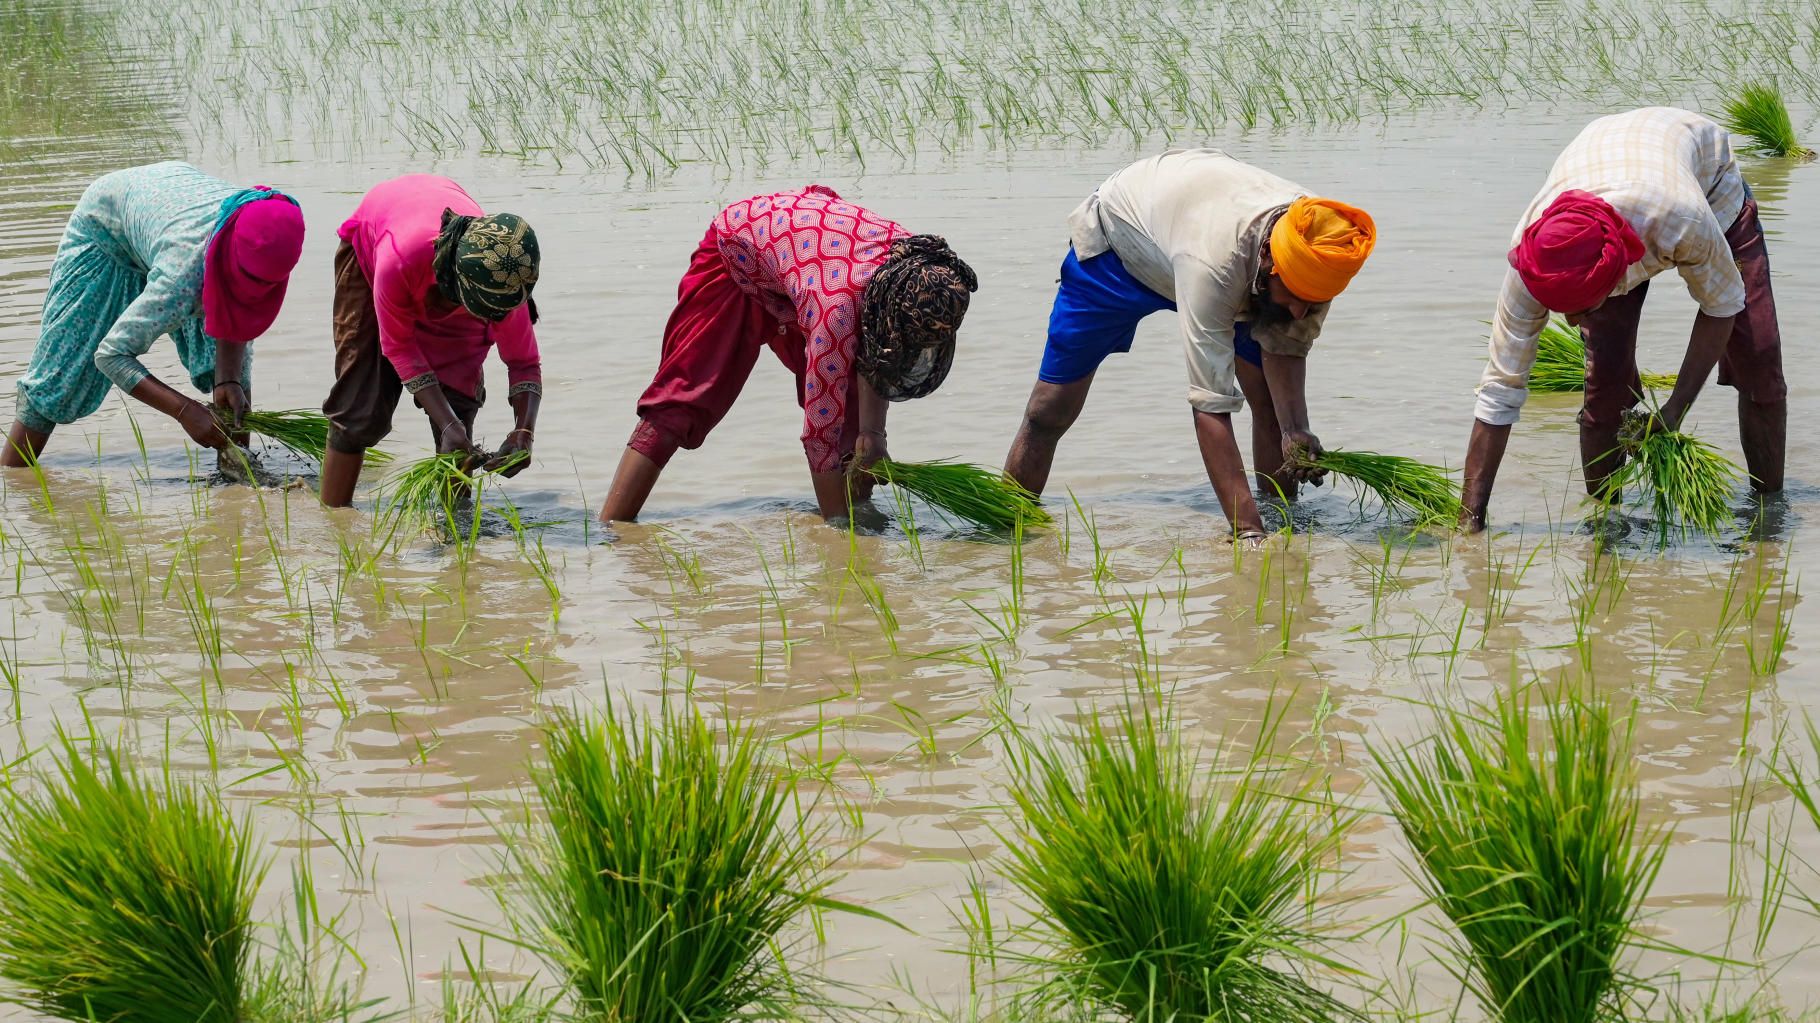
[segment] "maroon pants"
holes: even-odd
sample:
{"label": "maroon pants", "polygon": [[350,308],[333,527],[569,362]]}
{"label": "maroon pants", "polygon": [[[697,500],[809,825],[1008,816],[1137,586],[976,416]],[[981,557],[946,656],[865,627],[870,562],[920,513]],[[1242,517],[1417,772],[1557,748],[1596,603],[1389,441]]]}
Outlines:
{"label": "maroon pants", "polygon": [[[1785,399],[1787,391],[1782,369],[1780,337],[1771,285],[1767,250],[1755,200],[1747,198],[1742,211],[1725,235],[1745,285],[1746,307],[1735,318],[1731,337],[1719,360],[1719,384],[1733,387],[1754,403],[1774,403]],[[1589,427],[1617,428],[1623,412],[1636,405],[1644,393],[1635,356],[1639,320],[1648,288],[1647,281],[1625,295],[1611,297],[1581,320],[1581,330],[1587,349],[1586,384],[1580,422]]]}
{"label": "maroon pants", "polygon": [[731,408],[765,348],[769,347],[796,377],[798,406],[802,404],[807,344],[797,325],[775,317],[761,301],[742,290],[729,274],[711,227],[696,249],[678,288],[678,302],[665,327],[661,360],[654,379],[638,401],[639,422],[627,445],[663,467],[678,448],[696,449]]}

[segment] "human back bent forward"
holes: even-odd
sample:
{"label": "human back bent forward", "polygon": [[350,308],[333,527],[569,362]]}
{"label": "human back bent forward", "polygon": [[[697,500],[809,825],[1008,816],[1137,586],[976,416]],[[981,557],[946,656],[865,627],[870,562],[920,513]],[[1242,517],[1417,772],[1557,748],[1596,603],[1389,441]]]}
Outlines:
{"label": "human back bent forward", "polygon": [[1518,225],[1492,327],[1489,359],[1479,387],[1462,491],[1464,527],[1482,529],[1509,433],[1525,402],[1539,334],[1554,311],[1582,332],[1587,352],[1585,397],[1579,419],[1581,456],[1588,494],[1603,494],[1605,482],[1623,463],[1619,429],[1643,395],[1635,352],[1639,320],[1651,277],[1673,267],[1700,306],[1673,391],[1644,430],[1677,430],[1717,364],[1720,384],[1735,387],[1740,435],[1754,489],[1775,493],[1783,486],[1786,422],[1786,388],[1766,246],[1755,202],[1738,168],[1725,129],[1703,116],[1677,108],[1651,107],[1596,119],[1567,146]]}
{"label": "human back bent forward", "polygon": [[819,510],[826,518],[846,514],[849,500],[869,497],[870,480],[862,470],[888,455],[885,432],[887,403],[927,396],[947,378],[960,326],[978,282],[972,270],[936,235],[916,235],[826,188],[814,184],[803,189],[752,197],[722,209],[694,251],[666,329],[657,373],[637,404],[639,417],[600,513],[602,521],[635,520],[674,451],[697,448],[731,408],[766,347],[795,375],[804,424],[801,437]]}
{"label": "human back bent forward", "polygon": [[[437,452],[464,454],[469,467],[483,463],[511,477],[528,465],[541,397],[541,360],[534,330],[538,311],[532,295],[541,268],[537,236],[522,219],[509,213],[487,214],[455,181],[435,175],[409,175],[374,185],[340,230],[333,315],[336,380],[322,408],[331,425],[322,474],[321,499],[330,508],[349,505],[368,449],[389,434],[398,401],[407,390],[430,421]],[[473,424],[485,400],[484,365],[488,352],[496,348],[506,365],[514,426],[497,452],[481,452],[472,439]]]}
{"label": "human back bent forward", "polygon": [[1322,328],[1330,301],[1344,289],[1375,245],[1375,226],[1364,210],[1312,196],[1293,183],[1213,149],[1176,150],[1135,163],[1112,176],[1071,215],[1072,247],[1063,262],[1041,368],[1005,466],[1006,475],[1036,494],[1046,487],[1057,444],[1079,415],[1096,372],[1108,354],[1129,351],[1139,321],[1155,311],[1176,310],[1188,374],[1187,395],[1204,466],[1228,520],[1239,536],[1261,537],[1262,525],[1232,428],[1231,413],[1249,404],[1253,421],[1253,460],[1260,489],[1292,499],[1300,482],[1318,482],[1323,474],[1311,464],[1323,451],[1309,428],[1305,397],[1305,357]]}
{"label": "human back bent forward", "polygon": [[26,371],[17,383],[18,409],[0,465],[19,467],[36,461],[55,428],[84,418],[99,409],[111,385],[178,421],[192,441],[220,450],[230,443],[213,410],[162,382],[139,360],[161,336],[170,335],[194,388],[209,395],[232,431],[250,408],[251,342],[266,332],[280,309],[304,239],[304,221],[294,198],[264,187],[240,188],[177,161],[111,172],[89,185],[68,222],[52,266],[39,338]]}

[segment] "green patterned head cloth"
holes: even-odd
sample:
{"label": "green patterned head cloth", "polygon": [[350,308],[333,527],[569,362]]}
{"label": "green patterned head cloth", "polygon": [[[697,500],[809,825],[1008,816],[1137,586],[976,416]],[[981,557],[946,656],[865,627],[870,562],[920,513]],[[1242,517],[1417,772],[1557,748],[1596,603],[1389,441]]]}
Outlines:
{"label": "green patterned head cloth", "polygon": [[436,241],[433,259],[438,286],[445,296],[481,319],[496,323],[527,302],[538,279],[540,256],[536,235],[525,221],[513,214],[496,214],[477,217],[460,216],[445,208],[442,218],[442,229]]}

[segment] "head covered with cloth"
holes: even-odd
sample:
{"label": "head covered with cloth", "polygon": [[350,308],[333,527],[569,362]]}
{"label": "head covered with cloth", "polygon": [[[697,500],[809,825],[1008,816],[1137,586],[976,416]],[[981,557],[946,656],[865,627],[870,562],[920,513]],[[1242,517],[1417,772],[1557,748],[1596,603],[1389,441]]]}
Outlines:
{"label": "head covered with cloth", "polygon": [[536,234],[522,218],[508,213],[463,217],[446,208],[442,214],[442,228],[435,241],[432,261],[436,282],[443,297],[462,306],[475,317],[490,322],[500,322],[520,306],[527,304],[533,324],[539,318],[531,294],[540,274],[540,252]]}
{"label": "head covered with cloth", "polygon": [[1296,297],[1312,303],[1325,303],[1342,292],[1372,252],[1376,239],[1375,223],[1365,211],[1334,200],[1304,196],[1293,201],[1273,226],[1268,240],[1273,273]]}
{"label": "head covered with cloth", "polygon": [[281,308],[291,274],[300,257],[305,232],[304,221],[296,200],[284,193],[260,186],[239,191],[222,202],[205,255],[201,301],[206,335],[232,344],[252,342],[269,329]]}
{"label": "head covered with cloth", "polygon": [[860,334],[856,366],[877,393],[891,402],[924,397],[939,387],[951,369],[958,329],[978,285],[976,274],[938,235],[916,235],[897,240],[866,286],[862,301]]}
{"label": "head covered with cloth", "polygon": [[1609,202],[1581,189],[1562,192],[1522,233],[1517,244],[1509,251],[1508,260],[1534,298],[1549,310],[1562,313],[1581,313],[1599,306],[1623,280],[1627,268],[1645,255],[1645,248],[1637,232]]}

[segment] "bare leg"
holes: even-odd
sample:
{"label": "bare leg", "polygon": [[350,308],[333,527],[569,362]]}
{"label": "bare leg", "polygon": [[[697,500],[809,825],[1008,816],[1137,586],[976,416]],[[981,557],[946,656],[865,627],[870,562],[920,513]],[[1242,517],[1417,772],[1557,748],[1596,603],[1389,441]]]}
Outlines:
{"label": "bare leg", "polygon": [[599,516],[602,522],[635,521],[661,473],[662,467],[643,453],[629,447],[625,449]]}
{"label": "bare leg", "polygon": [[41,432],[29,429],[16,420],[9,432],[4,452],[0,452],[0,467],[13,468],[24,467],[35,464],[50,435],[49,431]]}
{"label": "bare leg", "polygon": [[1253,467],[1257,491],[1268,497],[1280,497],[1291,502],[1297,497],[1297,483],[1282,474],[1283,461],[1281,432],[1267,379],[1262,368],[1251,364],[1243,359],[1235,358],[1236,375],[1251,414]]}
{"label": "bare leg", "polygon": [[333,508],[349,507],[364,463],[364,450],[356,453],[344,452],[331,447],[325,452],[320,479],[320,498],[323,505]]}
{"label": "bare leg", "polygon": [[1006,475],[1032,493],[1040,494],[1046,485],[1059,440],[1077,419],[1084,405],[1093,377],[1090,373],[1086,377],[1064,384],[1036,382],[1028,402],[1023,422],[1008,454],[1004,470]]}
{"label": "bare leg", "polygon": [[1619,447],[1620,424],[1616,422],[1596,424],[1589,424],[1582,421],[1580,425],[1580,445],[1587,493],[1595,497],[1601,495],[1608,478],[1619,470],[1626,460],[1624,453]]}
{"label": "bare leg", "polygon": [[1753,402],[1741,392],[1738,399],[1738,409],[1741,443],[1754,489],[1762,493],[1777,493],[1783,489],[1786,446],[1786,400],[1766,403]]}

